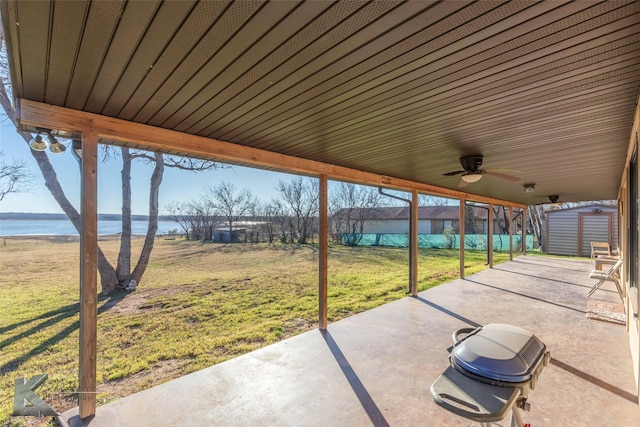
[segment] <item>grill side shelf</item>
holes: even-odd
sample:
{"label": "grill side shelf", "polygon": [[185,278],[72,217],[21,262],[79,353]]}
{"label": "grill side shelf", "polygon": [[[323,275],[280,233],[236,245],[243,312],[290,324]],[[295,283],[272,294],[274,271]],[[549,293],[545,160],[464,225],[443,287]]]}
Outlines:
{"label": "grill side shelf", "polygon": [[479,382],[465,376],[450,366],[445,370],[431,386],[430,392],[436,404],[460,416],[479,422],[493,422],[502,420],[520,397],[520,390],[516,387],[501,387]]}

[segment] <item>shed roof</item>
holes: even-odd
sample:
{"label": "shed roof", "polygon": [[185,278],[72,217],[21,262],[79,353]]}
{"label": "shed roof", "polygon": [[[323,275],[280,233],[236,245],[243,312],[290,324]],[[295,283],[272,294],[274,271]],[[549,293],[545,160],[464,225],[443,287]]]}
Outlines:
{"label": "shed roof", "polygon": [[595,209],[599,209],[605,211],[617,211],[617,206],[613,205],[599,204],[587,204],[589,205],[584,205],[568,207],[548,210],[547,212],[548,214],[561,213],[571,211],[589,211]]}

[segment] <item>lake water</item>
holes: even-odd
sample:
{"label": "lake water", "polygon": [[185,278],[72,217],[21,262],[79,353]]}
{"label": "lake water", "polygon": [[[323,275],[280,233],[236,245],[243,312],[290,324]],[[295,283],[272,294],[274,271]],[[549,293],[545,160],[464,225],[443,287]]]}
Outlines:
{"label": "lake water", "polygon": [[[78,235],[78,233],[69,220],[0,220],[0,236],[19,236],[42,235]],[[121,232],[121,221],[117,220],[98,220],[98,235],[105,235],[117,234]],[[175,221],[159,221],[157,235],[163,235],[168,234],[172,231],[181,229]],[[134,235],[146,235],[148,225],[147,221],[132,221],[132,230]]]}

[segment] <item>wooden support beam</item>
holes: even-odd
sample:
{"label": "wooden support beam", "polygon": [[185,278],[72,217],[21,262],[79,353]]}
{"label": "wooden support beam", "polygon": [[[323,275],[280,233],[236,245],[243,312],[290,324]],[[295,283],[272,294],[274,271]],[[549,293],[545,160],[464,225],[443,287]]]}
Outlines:
{"label": "wooden support beam", "polygon": [[489,204],[488,209],[488,239],[487,244],[488,256],[488,260],[489,268],[493,268],[493,247],[494,221],[494,213],[493,204]]}
{"label": "wooden support beam", "polygon": [[135,148],[194,157],[240,165],[269,169],[298,174],[314,176],[326,175],[329,179],[408,191],[417,191],[438,196],[458,199],[462,197],[481,203],[492,203],[522,207],[526,205],[480,196],[426,184],[334,165],[207,138],[86,112],[60,107],[19,98],[18,103],[20,129],[25,130],[33,130],[36,126],[70,132],[78,132],[88,128],[100,138],[102,143],[129,146]]}
{"label": "wooden support beam", "polygon": [[320,175],[319,196],[319,329],[326,330],[328,325],[328,233],[328,179],[326,175]]}
{"label": "wooden support beam", "polygon": [[459,227],[460,243],[459,247],[460,271],[460,277],[461,279],[465,277],[465,269],[464,265],[465,261],[464,259],[465,253],[465,226],[466,222],[465,218],[466,202],[464,198],[461,198],[459,204]]}
{"label": "wooden support beam", "polygon": [[526,208],[523,208],[522,215],[522,231],[521,229],[522,237],[522,255],[526,255],[527,253],[527,239],[526,241],[527,235],[527,217]]}
{"label": "wooden support beam", "polygon": [[509,209],[509,258],[511,262],[513,259],[513,207],[510,206]]}
{"label": "wooden support beam", "polygon": [[410,211],[409,254],[409,261],[410,265],[409,270],[409,287],[411,296],[417,297],[418,256],[418,223],[419,203],[417,190],[412,190],[412,201],[410,205],[411,211]]}
{"label": "wooden support beam", "polygon": [[97,241],[97,154],[98,140],[97,136],[89,132],[83,133],[82,150],[81,207],[81,216],[82,226],[80,246],[80,306],[79,357],[79,414],[82,419],[94,415],[96,411],[96,375],[97,353],[97,264],[98,260]]}

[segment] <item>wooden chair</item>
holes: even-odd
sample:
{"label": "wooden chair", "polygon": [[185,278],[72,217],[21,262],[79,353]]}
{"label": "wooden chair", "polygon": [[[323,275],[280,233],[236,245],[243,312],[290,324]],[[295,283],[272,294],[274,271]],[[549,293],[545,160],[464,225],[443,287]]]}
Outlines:
{"label": "wooden chair", "polygon": [[602,255],[611,256],[611,250],[610,246],[608,242],[591,242],[591,260],[593,261],[597,256]]}

